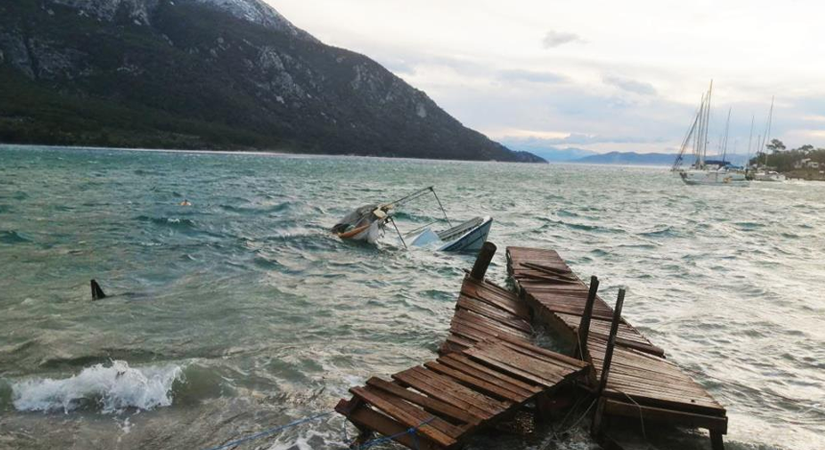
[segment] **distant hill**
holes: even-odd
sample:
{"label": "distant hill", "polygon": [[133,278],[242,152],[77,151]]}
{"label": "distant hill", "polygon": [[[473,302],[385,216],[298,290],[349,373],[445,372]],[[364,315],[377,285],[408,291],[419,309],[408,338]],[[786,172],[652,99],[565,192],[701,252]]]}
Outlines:
{"label": "distant hill", "polygon": [[[592,155],[570,161],[570,162],[590,164],[606,164],[629,165],[656,166],[670,166],[674,164],[677,154],[653,153],[617,152],[608,152],[610,153]],[[742,155],[727,155],[726,160],[738,165],[743,165],[746,161],[746,156]],[[707,159],[723,159],[718,155],[711,155]],[[687,158],[686,163],[690,164],[692,162],[690,158]]]}
{"label": "distant hill", "polygon": [[0,0],[0,142],[41,144],[198,149],[254,149],[309,153],[413,157],[418,158],[544,162],[528,152],[515,152],[464,126],[421,92],[366,56],[324,44],[297,27],[261,0]]}
{"label": "distant hill", "polygon": [[541,157],[548,161],[557,162],[561,162],[570,161],[597,154],[596,152],[584,149],[569,147],[561,148],[543,143],[541,139],[527,139],[505,138],[500,141],[509,148],[515,150],[528,152]]}

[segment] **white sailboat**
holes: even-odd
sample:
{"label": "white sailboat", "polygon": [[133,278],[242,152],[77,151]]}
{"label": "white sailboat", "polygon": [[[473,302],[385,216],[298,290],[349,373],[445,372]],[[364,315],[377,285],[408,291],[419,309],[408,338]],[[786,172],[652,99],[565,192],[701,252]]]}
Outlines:
{"label": "white sailboat", "polygon": [[[707,154],[709,123],[711,107],[712,89],[712,80],[709,89],[703,96],[694,119],[684,139],[679,153],[673,166],[672,171],[677,173],[685,184],[692,185],[748,185],[745,172],[734,167],[723,158],[722,160],[707,160]],[[695,160],[690,167],[686,168],[681,167],[689,148]],[[727,135],[724,141],[724,152],[726,152],[727,140]],[[730,111],[727,119],[729,125]]]}
{"label": "white sailboat", "polygon": [[[764,137],[758,145],[763,150],[757,154],[757,162],[756,167],[752,174],[753,181],[774,182],[784,182],[786,179],[785,175],[771,169],[768,165],[768,154],[766,150],[766,142],[770,142],[769,138],[772,124],[772,115],[774,103],[773,97],[766,126],[766,132]],[[760,164],[760,155],[764,155],[764,164]]]}

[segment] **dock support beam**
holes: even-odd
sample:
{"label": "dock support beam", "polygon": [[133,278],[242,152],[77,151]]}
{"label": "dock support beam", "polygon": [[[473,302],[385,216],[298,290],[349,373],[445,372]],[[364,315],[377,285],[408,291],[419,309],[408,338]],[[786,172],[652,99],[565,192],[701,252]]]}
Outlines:
{"label": "dock support beam", "polygon": [[581,360],[586,361],[589,353],[588,352],[587,344],[588,340],[593,308],[599,286],[599,279],[595,276],[591,276],[590,288],[578,331],[578,353]]}
{"label": "dock support beam", "polygon": [[482,247],[479,253],[469,276],[476,281],[482,282],[491,261],[497,250],[496,245],[491,242],[485,242]]}
{"label": "dock support beam", "polygon": [[712,450],[724,450],[724,445],[723,436],[720,431],[711,430],[710,435]]}
{"label": "dock support beam", "polygon": [[619,289],[618,298],[615,306],[614,313],[605,353],[601,376],[596,394],[597,398],[600,398],[599,402],[593,422],[592,434],[596,436],[601,435],[601,429],[603,424],[604,398],[601,398],[606,387],[609,376],[610,368],[615,347],[618,330],[621,319],[621,315],[626,292],[625,289]]}

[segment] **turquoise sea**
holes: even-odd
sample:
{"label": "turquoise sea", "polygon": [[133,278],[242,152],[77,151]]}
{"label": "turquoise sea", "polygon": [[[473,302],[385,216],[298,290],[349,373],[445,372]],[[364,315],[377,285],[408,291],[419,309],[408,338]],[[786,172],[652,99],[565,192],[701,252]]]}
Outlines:
{"label": "turquoise sea", "polygon": [[[343,215],[360,204],[394,198],[432,184],[455,219],[491,214],[495,220],[490,237],[500,247],[488,276],[505,284],[504,246],[539,246],[557,249],[580,276],[599,275],[605,298],[614,298],[619,286],[629,287],[624,314],[729,409],[728,449],[822,450],[825,443],[825,183],[754,184],[749,188],[686,186],[663,168],[418,161],[365,158],[6,147],[0,151],[0,449],[200,449],[331,409],[349,388],[374,375],[385,376],[432,358],[446,333],[462,278],[475,256],[405,250],[389,232],[377,247],[343,243],[326,231]],[[333,415],[238,448],[292,450],[343,448],[343,420]],[[530,437],[479,438],[470,449],[591,449],[584,424],[557,439],[545,429]],[[706,437],[648,426],[645,433],[659,450],[709,449]],[[400,216],[399,225],[409,228],[440,218],[435,204],[423,200]],[[95,277],[111,297],[92,303],[88,282]],[[630,425],[627,436],[642,435]]]}

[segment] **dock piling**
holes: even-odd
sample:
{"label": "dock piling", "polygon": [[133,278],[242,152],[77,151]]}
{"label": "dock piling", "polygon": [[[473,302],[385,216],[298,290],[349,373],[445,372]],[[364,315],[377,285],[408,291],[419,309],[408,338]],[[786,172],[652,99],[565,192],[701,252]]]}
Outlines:
{"label": "dock piling", "polygon": [[587,342],[588,340],[593,308],[599,286],[599,279],[595,276],[591,276],[591,280],[588,295],[578,331],[578,354],[580,355],[580,359],[586,360],[588,353]]}
{"label": "dock piling", "polygon": [[625,289],[620,289],[615,307],[606,349],[599,386],[597,393],[599,396],[603,393],[607,385],[608,378],[618,332],[625,295],[626,293]]}
{"label": "dock piling", "polygon": [[485,242],[482,247],[478,255],[470,274],[470,278],[479,281],[483,281],[487,270],[491,261],[497,250],[496,245],[491,242]]}
{"label": "dock piling", "polygon": [[[597,392],[596,391],[597,398],[602,396],[607,386],[608,379],[617,337],[625,295],[626,293],[625,289],[620,289],[614,311],[613,317],[606,347],[601,375]],[[604,420],[605,398],[600,398],[596,411],[591,432],[595,436],[601,435],[601,430]]]}

